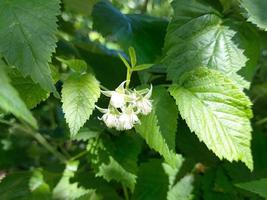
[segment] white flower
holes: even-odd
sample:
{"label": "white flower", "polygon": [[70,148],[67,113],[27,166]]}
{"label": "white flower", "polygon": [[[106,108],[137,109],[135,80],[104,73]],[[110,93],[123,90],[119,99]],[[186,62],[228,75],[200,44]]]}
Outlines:
{"label": "white flower", "polygon": [[133,103],[137,108],[137,109],[141,114],[145,115],[149,114],[152,110],[152,100],[150,100],[150,98],[152,94],[152,85],[150,89],[145,95],[145,96],[142,95],[143,91],[135,91],[135,93],[136,93],[138,97],[137,100],[133,101]]}
{"label": "white flower", "polygon": [[124,113],[123,113],[119,116],[117,130],[128,130],[132,128],[133,128],[133,123],[132,123],[130,118],[129,115],[128,115]]}
{"label": "white flower", "polygon": [[110,103],[110,104],[116,108],[120,108],[124,106],[125,104],[125,94],[114,91],[114,93],[113,91],[111,96]]}
{"label": "white flower", "polygon": [[128,109],[124,110],[123,111],[119,117],[118,124],[117,130],[118,129],[119,130],[129,130],[129,129],[133,128],[134,125],[140,122],[137,115],[136,114],[133,110],[132,108],[126,108]]}
{"label": "white flower", "polygon": [[96,108],[101,112],[105,114],[100,118],[99,119],[103,121],[106,125],[109,128],[113,128],[118,126],[118,117],[119,119],[118,111],[117,111],[114,109],[113,108],[103,109],[96,106]]}
{"label": "white flower", "polygon": [[151,100],[144,98],[140,99],[140,100],[136,102],[136,105],[139,111],[144,115],[145,115],[149,114],[152,110],[152,104]]}
{"label": "white flower", "polygon": [[126,103],[125,99],[126,97],[125,91],[124,87],[125,81],[121,83],[115,90],[116,91],[102,91],[103,94],[109,97],[111,97],[110,102],[111,105],[116,108],[122,108]]}
{"label": "white flower", "polygon": [[118,115],[110,113],[110,112],[106,113],[102,116],[101,120],[102,119],[108,128],[113,128],[118,126]]}

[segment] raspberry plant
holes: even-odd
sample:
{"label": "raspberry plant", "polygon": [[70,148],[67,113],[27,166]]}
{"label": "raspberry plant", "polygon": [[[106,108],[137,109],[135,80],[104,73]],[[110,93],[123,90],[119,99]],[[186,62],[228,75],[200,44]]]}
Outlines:
{"label": "raspberry plant", "polygon": [[254,200],[267,199],[267,138],[266,134],[267,70],[266,42],[267,38],[267,1],[263,0],[107,0],[0,0],[0,196],[0,200],[50,200],[182,200],[203,199],[207,200],[220,199]]}

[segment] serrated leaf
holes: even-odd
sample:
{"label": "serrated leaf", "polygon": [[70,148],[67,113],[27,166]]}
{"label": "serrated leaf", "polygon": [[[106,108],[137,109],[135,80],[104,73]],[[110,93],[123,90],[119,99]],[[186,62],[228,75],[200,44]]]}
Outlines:
{"label": "serrated leaf", "polygon": [[3,68],[3,65],[0,60],[0,107],[3,111],[12,113],[14,115],[18,118],[23,120],[28,123],[35,128],[37,128],[37,123],[35,119],[27,108],[25,104],[20,98],[18,93],[13,87],[10,83],[9,79],[5,72]]}
{"label": "serrated leaf", "polygon": [[267,12],[266,14],[267,6],[267,1],[263,0],[252,0],[254,1],[248,0],[241,0],[241,6],[246,10],[248,19],[247,20],[252,23],[257,25],[258,27],[267,31]]}
{"label": "serrated leaf", "polygon": [[193,180],[194,180],[192,175],[188,175],[184,177],[169,190],[167,196],[167,200],[193,200],[193,194],[192,196],[193,186]]}
{"label": "serrated leaf", "polygon": [[55,34],[57,30],[56,17],[60,12],[59,0],[52,0],[48,1],[42,0],[2,0],[0,3],[0,44],[1,42],[0,51],[7,60],[9,64],[15,66],[25,75],[30,75],[33,80],[41,85],[46,91],[56,91],[53,83],[50,69],[48,64],[51,60],[52,53],[55,51],[56,43],[56,39]]}
{"label": "serrated leaf", "polygon": [[141,150],[140,146],[140,142],[134,136],[126,135],[121,135],[114,138],[111,138],[106,135],[102,135],[102,137],[95,139],[89,140],[88,147],[87,146],[90,161],[95,170],[96,175],[102,177],[108,181],[114,180],[128,187],[132,192],[134,189],[136,181],[137,161],[137,157]]}
{"label": "serrated leaf", "polygon": [[80,73],[85,73],[87,69],[87,64],[84,60],[76,59],[65,60],[65,59],[57,57],[57,61],[58,60],[64,64],[66,64],[71,69],[75,72]]}
{"label": "serrated leaf", "polygon": [[44,177],[41,170],[37,169],[36,168],[33,172],[32,176],[29,181],[29,188],[31,192],[31,199],[46,200],[51,200],[52,196],[49,185],[44,181]]}
{"label": "serrated leaf", "polygon": [[79,163],[76,161],[72,161],[74,162],[68,162],[64,171],[62,177],[58,183],[55,187],[53,191],[53,199],[58,200],[75,200],[78,198],[82,197],[82,196],[91,194],[92,195],[94,194],[94,190],[85,189],[81,187],[78,187],[78,183],[70,183],[70,180],[74,175],[77,170],[78,166]]}
{"label": "serrated leaf", "polygon": [[63,112],[65,113],[65,117],[70,129],[71,135],[72,136],[76,135],[79,130],[89,118],[95,108],[95,104],[100,96],[100,84],[92,74],[71,74],[68,79],[64,82],[62,92]]}
{"label": "serrated leaf", "polygon": [[261,179],[252,181],[246,182],[236,184],[234,184],[238,187],[243,189],[257,194],[265,198],[266,200],[267,198],[267,178],[265,178]]}
{"label": "serrated leaf", "polygon": [[24,101],[28,108],[31,109],[35,107],[41,102],[45,100],[49,97],[50,93],[41,88],[40,85],[37,84],[32,81],[30,77],[23,77],[18,71],[14,70],[12,70],[9,74],[11,80],[11,84],[15,87],[23,101]]}
{"label": "serrated leaf", "polygon": [[247,58],[244,55],[242,50],[234,43],[233,38],[235,36],[236,32],[232,30],[227,26],[223,24],[223,20],[218,15],[218,11],[198,1],[175,0],[173,4],[174,12],[175,12],[174,17],[169,26],[165,40],[165,55],[163,62],[167,67],[168,78],[174,81],[178,81],[182,74],[195,68],[203,66],[223,72],[230,77],[246,65]]}
{"label": "serrated leaf", "polygon": [[176,167],[175,141],[175,136],[177,125],[177,115],[178,117],[177,109],[173,100],[170,96],[165,88],[161,87],[154,87],[152,96],[153,102],[153,108],[151,113],[146,116],[143,116],[140,118],[141,124],[136,126],[136,130],[145,140],[149,146],[151,148],[155,150],[159,153],[165,158],[166,162],[170,164],[172,167]]}
{"label": "serrated leaf", "polygon": [[161,200],[166,199],[167,195],[168,187],[168,178],[164,171],[162,167],[162,164],[160,160],[150,160],[149,162],[141,164],[139,169],[137,182],[135,191],[134,192],[132,200]]}
{"label": "serrated leaf", "polygon": [[181,155],[177,154],[176,159],[176,167],[174,168],[168,164],[167,163],[163,163],[162,165],[165,172],[168,175],[169,179],[169,188],[170,190],[173,186],[175,182],[176,178],[177,175],[181,168],[184,161],[184,159]]}
{"label": "serrated leaf", "polygon": [[131,191],[133,191],[135,186],[137,176],[134,174],[130,173],[123,168],[120,164],[111,157],[109,157],[109,163],[107,164],[104,163],[100,165],[99,170],[99,172],[95,175],[98,176],[103,177],[108,181],[115,180],[115,181],[123,183],[126,187],[130,188]]}
{"label": "serrated leaf", "polygon": [[169,89],[171,94],[175,99],[181,115],[183,119],[185,119],[191,131],[195,132],[201,142],[202,140],[220,159],[224,158],[230,161],[236,161],[240,160],[245,163],[251,171],[253,168],[253,163],[250,146],[251,136],[251,127],[249,119],[252,117],[251,104],[252,104],[247,96],[228,78],[220,72],[206,68],[199,68],[189,72],[184,77],[183,75],[180,85],[174,85]]}

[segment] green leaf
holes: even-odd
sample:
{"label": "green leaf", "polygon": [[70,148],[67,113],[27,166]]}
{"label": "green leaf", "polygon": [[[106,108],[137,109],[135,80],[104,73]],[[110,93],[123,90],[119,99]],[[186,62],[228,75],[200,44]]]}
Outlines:
{"label": "green leaf", "polygon": [[164,171],[160,160],[150,160],[149,162],[142,164],[141,165],[139,169],[137,182],[135,192],[134,190],[133,200],[161,200],[166,199],[168,187],[168,178]]}
{"label": "green leaf", "polygon": [[34,83],[30,77],[23,77],[17,70],[13,70],[9,72],[9,76],[11,80],[11,83],[15,88],[18,92],[21,98],[25,103],[29,109],[31,109],[35,107],[41,102],[45,100],[49,97],[50,93],[41,88],[39,84]]}
{"label": "green leaf", "polygon": [[137,163],[137,157],[141,150],[140,146],[140,142],[135,136],[131,135],[122,135],[115,137],[111,138],[107,135],[103,134],[98,138],[89,140],[88,147],[87,146],[90,161],[95,170],[97,176],[101,176],[108,181],[114,180],[121,183],[127,187],[133,192],[135,185],[136,181]]}
{"label": "green leaf", "polygon": [[37,128],[37,123],[35,119],[27,108],[27,107],[24,102],[20,99],[20,97],[18,93],[13,87],[10,83],[9,79],[5,72],[3,68],[3,62],[2,64],[0,60],[0,108],[5,112],[9,112],[16,116],[18,118],[23,120],[28,123],[35,128]]}
{"label": "green leaf", "polygon": [[134,67],[133,66],[133,71],[140,71],[148,69],[152,67],[154,65],[152,64],[140,64],[142,65],[138,65]]}
{"label": "green leaf", "polygon": [[267,15],[266,11],[267,7],[267,2],[264,0],[252,0],[254,1],[248,0],[241,0],[241,6],[246,10],[247,14],[248,21],[252,23],[257,25],[258,27],[267,31]]}
{"label": "green leaf", "polygon": [[92,13],[93,19],[93,26],[95,30],[99,32],[104,36],[110,37],[114,41],[118,42],[124,50],[124,52],[128,52],[128,48],[131,46],[135,49],[137,58],[139,63],[152,63],[155,59],[161,55],[161,51],[164,41],[164,36],[166,32],[166,29],[168,22],[167,20],[148,16],[142,15],[126,15],[122,14],[119,10],[112,6],[112,4],[107,1],[102,0],[95,5]]}
{"label": "green leaf", "polygon": [[13,199],[28,200],[29,198],[30,191],[29,189],[28,182],[31,176],[31,173],[29,172],[19,172],[21,173],[16,173],[10,174],[2,181],[0,183],[0,199],[4,199],[9,200]]}
{"label": "green leaf", "polygon": [[177,154],[176,159],[176,164],[175,168],[174,168],[168,164],[167,163],[163,163],[162,165],[165,172],[168,175],[169,179],[169,188],[170,190],[173,186],[175,182],[176,178],[177,175],[181,168],[184,161],[184,159],[181,155]]}
{"label": "green leaf", "polygon": [[190,129],[196,133],[200,141],[203,141],[220,159],[225,158],[230,161],[236,161],[240,160],[245,163],[251,171],[253,168],[253,163],[250,146],[251,136],[251,128],[249,119],[252,117],[251,104],[252,104],[249,99],[231,80],[221,73],[207,68],[199,68],[185,74],[182,78],[179,85],[174,85],[169,89],[171,94],[175,99],[181,115],[183,119],[185,119]]}
{"label": "green leaf", "polygon": [[132,191],[134,190],[135,185],[137,176],[125,170],[118,162],[113,159],[113,157],[109,157],[109,163],[107,164],[104,163],[100,165],[99,170],[99,172],[95,175],[98,176],[103,177],[108,181],[114,180],[118,182],[122,183]]}
{"label": "green leaf", "polygon": [[134,67],[135,67],[136,63],[137,63],[135,49],[133,47],[129,47],[129,53],[131,61],[131,66]]}
{"label": "green leaf", "polygon": [[184,177],[169,190],[167,196],[167,200],[193,200],[193,194],[192,196],[193,186],[193,180],[194,180],[192,175],[188,175]]}
{"label": "green leaf", "polygon": [[29,187],[31,191],[31,196],[32,199],[45,200],[51,200],[52,196],[49,185],[44,181],[44,177],[41,170],[39,169],[35,169],[33,172],[33,174],[29,181]]}
{"label": "green leaf", "polygon": [[125,58],[119,53],[120,54],[118,54],[120,58],[123,62],[127,69],[131,69],[131,67]]}
{"label": "green leaf", "polygon": [[84,60],[76,59],[65,60],[65,59],[57,57],[57,61],[58,60],[69,67],[75,72],[80,73],[85,73],[87,69],[87,64]]}
{"label": "green leaf", "polygon": [[143,116],[140,118],[141,124],[136,126],[136,130],[145,140],[149,146],[151,148],[155,150],[159,153],[165,158],[166,162],[170,164],[172,167],[176,167],[175,140],[175,136],[177,125],[177,120],[178,114],[177,109],[175,103],[165,88],[161,87],[154,87],[152,96],[153,102],[153,108],[151,113],[146,116]]}
{"label": "green leaf", "polygon": [[234,184],[238,187],[243,189],[257,194],[265,198],[266,200],[267,198],[267,179],[265,178],[261,179],[242,183]]}
{"label": "green leaf", "polygon": [[81,0],[77,1],[69,0],[63,0],[64,6],[67,11],[79,14],[82,14],[86,16],[90,16],[93,8],[93,5],[99,0]]}
{"label": "green leaf", "polygon": [[175,0],[173,4],[175,15],[169,26],[165,40],[165,55],[163,62],[167,67],[168,78],[174,81],[178,81],[182,74],[195,68],[203,66],[223,72],[230,77],[246,65],[247,58],[244,55],[242,50],[234,43],[233,38],[235,36],[236,32],[223,24],[223,20],[219,17],[217,11],[209,6],[200,3],[200,1]]}
{"label": "green leaf", "polygon": [[89,118],[95,108],[95,104],[100,96],[100,87],[99,83],[96,79],[93,74],[73,74],[68,77],[68,79],[64,82],[62,92],[63,112],[65,113],[65,117],[70,129],[71,136],[75,136],[79,130]]}
{"label": "green leaf", "polygon": [[244,49],[244,55],[249,59],[246,63],[246,67],[243,67],[239,72],[239,74],[243,76],[247,81],[252,82],[254,76],[258,68],[258,63],[260,55],[261,43],[260,39],[259,34],[252,25],[247,23],[248,22],[239,22],[233,21],[232,19],[228,21],[231,23],[229,25],[232,29],[236,31],[236,34],[233,39],[235,43],[239,44],[240,48]]}
{"label": "green leaf", "polygon": [[79,163],[76,161],[72,161],[74,162],[68,162],[64,171],[62,177],[56,186],[53,191],[53,199],[58,200],[75,200],[80,197],[91,194],[92,195],[94,194],[94,190],[85,189],[81,187],[78,187],[78,183],[70,183],[70,179],[75,176],[74,175],[77,170],[78,166]]}
{"label": "green leaf", "polygon": [[55,34],[57,30],[56,17],[60,12],[59,0],[52,0],[48,1],[42,0],[2,0],[0,3],[0,44],[1,42],[0,51],[7,60],[10,65],[14,65],[22,72],[24,76],[30,75],[33,80],[41,85],[46,91],[55,91],[50,69],[48,64],[51,60],[52,53],[55,51],[56,43],[56,39]]}

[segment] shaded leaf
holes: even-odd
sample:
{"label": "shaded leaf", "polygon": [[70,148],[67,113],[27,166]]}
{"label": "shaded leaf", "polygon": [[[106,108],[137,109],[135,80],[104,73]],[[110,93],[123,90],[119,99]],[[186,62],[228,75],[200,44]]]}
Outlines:
{"label": "shaded leaf", "polygon": [[140,119],[141,123],[140,125],[135,126],[136,130],[145,140],[150,148],[154,149],[164,157],[167,163],[169,163],[172,167],[176,166],[175,141],[175,136],[177,125],[177,118],[178,114],[177,109],[173,100],[165,88],[161,87],[154,87],[152,96],[153,102],[153,108],[151,113],[146,116],[142,116]]}

